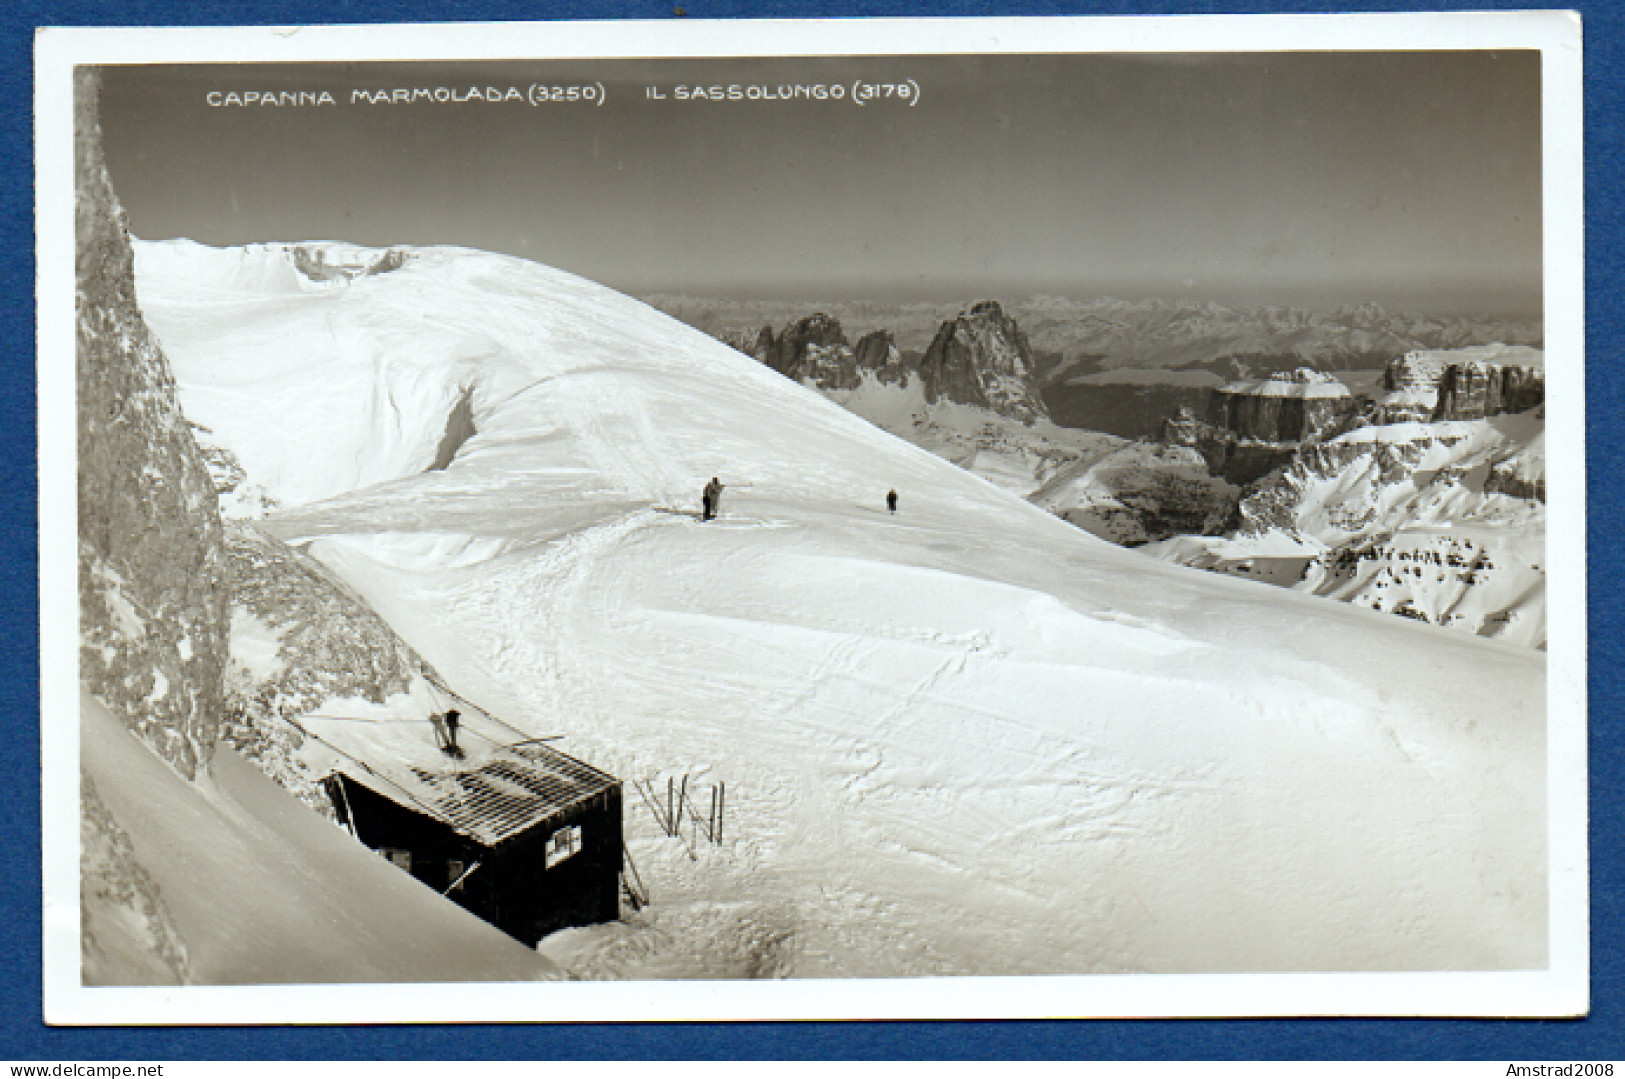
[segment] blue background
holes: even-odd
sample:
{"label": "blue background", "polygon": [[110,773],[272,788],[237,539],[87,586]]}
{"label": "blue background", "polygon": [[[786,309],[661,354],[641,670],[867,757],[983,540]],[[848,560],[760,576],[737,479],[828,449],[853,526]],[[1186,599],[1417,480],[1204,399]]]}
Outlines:
{"label": "blue background", "polygon": [[[546,5],[509,0],[214,0],[131,0],[127,2],[13,0],[0,14],[0,164],[5,184],[0,210],[0,312],[7,351],[0,363],[0,419],[11,452],[0,455],[0,611],[0,716],[14,734],[0,743],[0,925],[0,1059],[48,1061],[217,1059],[920,1058],[1135,1059],[1449,1058],[1552,1061],[1625,1059],[1620,877],[1622,751],[1617,735],[1622,624],[1614,603],[1622,570],[1619,417],[1623,381],[1613,367],[1625,307],[1616,292],[1621,236],[1620,66],[1625,5],[1577,2],[1584,19],[1586,156],[1588,541],[1590,594],[1592,1014],[1582,1021],[1308,1020],[653,1024],[147,1029],[57,1029],[44,1027],[41,1007],[37,579],[33,283],[32,36],[36,26],[336,23],[676,17],[673,0],[561,0]],[[1052,0],[678,0],[689,18],[1124,14],[1519,9],[1528,4],[1471,2],[1218,3]]]}

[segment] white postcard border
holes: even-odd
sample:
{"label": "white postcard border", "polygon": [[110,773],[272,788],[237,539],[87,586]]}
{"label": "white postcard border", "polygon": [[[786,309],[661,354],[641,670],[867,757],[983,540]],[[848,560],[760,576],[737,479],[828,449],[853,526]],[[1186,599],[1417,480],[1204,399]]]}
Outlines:
{"label": "white postcard border", "polygon": [[[272,28],[46,29],[36,39],[36,190],[39,341],[42,831],[45,1018],[52,1024],[154,1024],[295,1023],[1346,1015],[1564,1016],[1587,1011],[1589,970],[1586,826],[1586,642],[1581,80],[1579,16],[1564,12],[1466,14],[534,23]],[[960,53],[1466,49],[1542,49],[1544,284],[1548,368],[1550,637],[1548,692],[1549,970],[1531,972],[1262,974],[791,980],[767,986],[745,982],[330,985],[90,989],[79,982],[77,587],[74,369],[72,71],[77,64],[831,55]]]}

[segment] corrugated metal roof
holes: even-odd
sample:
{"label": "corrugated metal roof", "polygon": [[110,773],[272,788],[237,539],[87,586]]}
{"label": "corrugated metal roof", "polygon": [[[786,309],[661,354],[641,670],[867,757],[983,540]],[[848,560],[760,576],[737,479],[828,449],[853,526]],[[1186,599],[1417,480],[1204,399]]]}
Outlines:
{"label": "corrugated metal roof", "polygon": [[415,766],[410,769],[423,802],[439,817],[457,830],[491,847],[574,804],[591,798],[616,785],[615,779],[573,758],[540,745],[511,747],[471,771],[431,771]]}
{"label": "corrugated metal roof", "polygon": [[307,714],[298,726],[329,750],[332,769],[392,800],[430,816],[483,845],[495,846],[570,807],[620,785],[613,777],[525,735],[459,699],[465,710],[459,742],[464,754],[460,759],[440,753],[430,720]]}

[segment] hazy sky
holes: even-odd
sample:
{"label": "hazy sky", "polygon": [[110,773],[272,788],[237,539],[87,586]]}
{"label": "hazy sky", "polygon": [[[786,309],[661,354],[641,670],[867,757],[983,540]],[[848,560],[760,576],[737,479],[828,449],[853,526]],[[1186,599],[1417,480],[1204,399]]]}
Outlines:
{"label": "hazy sky", "polygon": [[[754,298],[957,301],[982,296],[1164,296],[1325,307],[1370,300],[1413,310],[1538,315],[1541,304],[1539,54],[1414,52],[1151,56],[1112,55],[138,67],[107,72],[101,115],[113,181],[137,236],[223,243],[337,238],[372,245],[450,243],[523,255],[636,294],[658,291]],[[606,104],[352,104],[352,89],[529,87],[536,83],[602,85]],[[840,84],[844,100],[677,101],[678,86]],[[327,90],[338,104],[318,107],[210,107],[209,92]],[[850,101],[853,81],[916,83],[919,103]]]}

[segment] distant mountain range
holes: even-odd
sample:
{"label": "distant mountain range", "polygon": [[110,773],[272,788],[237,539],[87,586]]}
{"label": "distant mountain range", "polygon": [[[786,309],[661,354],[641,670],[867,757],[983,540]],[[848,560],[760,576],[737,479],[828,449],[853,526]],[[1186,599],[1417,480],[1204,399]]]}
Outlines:
{"label": "distant mountain range", "polygon": [[[1077,304],[1048,302],[1041,333],[1093,334],[1121,356],[1189,361],[1180,366],[1112,368],[1078,376],[1083,363],[1051,364],[1047,384],[1033,336],[996,301],[980,301],[941,321],[924,353],[901,351],[890,328],[870,329],[853,345],[839,319],[822,310],[773,325],[721,332],[723,341],[880,426],[1114,543],[1139,547],[1163,559],[1293,588],[1529,646],[1544,646],[1544,357],[1530,344],[1475,341],[1493,334],[1539,339],[1539,326],[1393,316],[1372,305],[1321,315],[1281,310],[1238,312],[1213,305],[1141,303],[1076,319]],[[1356,361],[1381,364],[1328,374],[1315,365]],[[1412,342],[1470,340],[1453,349]],[[1257,351],[1219,355],[1241,342]]]}
{"label": "distant mountain range", "polygon": [[[1080,300],[1038,295],[1001,307],[1020,327],[1031,349],[1033,386],[1049,416],[1059,424],[1134,438],[1153,436],[1164,417],[1203,400],[1207,391],[1233,378],[1304,367],[1325,371],[1379,371],[1395,358],[1418,349],[1443,350],[1496,343],[1540,347],[1543,343],[1542,321],[1392,312],[1372,303],[1321,312],[1285,307],[1234,307],[1198,300]],[[733,300],[659,294],[644,299],[667,314],[751,353],[763,327],[779,328],[818,313],[839,324],[854,339],[884,333],[905,366],[916,367],[942,326],[970,307],[970,303],[906,304]]]}
{"label": "distant mountain range", "polygon": [[[1446,349],[1494,342],[1539,346],[1544,340],[1541,320],[1397,313],[1371,303],[1323,311],[1284,307],[1232,307],[1208,301],[1090,299],[1034,296],[1018,302],[1004,301],[1003,309],[1020,324],[1034,349],[1048,358],[1044,381],[1071,380],[1133,368],[1209,368],[1219,364],[1227,377],[1230,359],[1283,366],[1284,359],[1325,369],[1379,368],[1394,356],[1417,348]],[[712,336],[728,337],[790,322],[815,312],[827,313],[856,337],[875,330],[888,330],[901,350],[923,352],[942,323],[969,306],[967,302],[896,304],[853,302],[733,300],[656,293],[644,301]]]}

